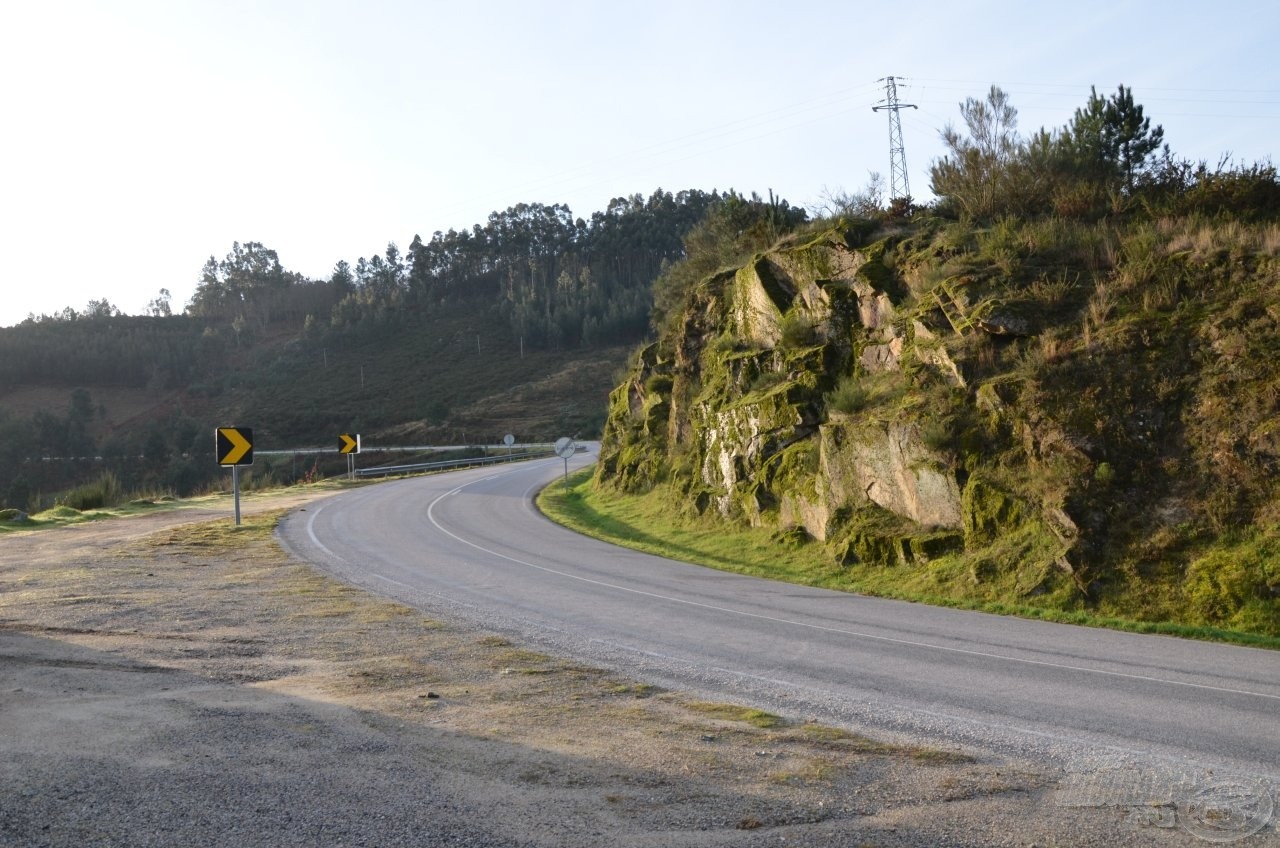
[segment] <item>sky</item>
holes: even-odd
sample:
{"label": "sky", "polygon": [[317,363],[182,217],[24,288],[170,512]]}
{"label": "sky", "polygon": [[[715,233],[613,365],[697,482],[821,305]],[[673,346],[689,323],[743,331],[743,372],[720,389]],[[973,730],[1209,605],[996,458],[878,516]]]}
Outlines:
{"label": "sky", "polygon": [[1095,87],[1105,95],[1126,84],[1179,158],[1271,161],[1280,127],[1280,7],[1273,2],[1079,2],[1052,4],[993,2],[758,2],[751,0],[444,2],[433,0],[207,0],[6,0],[0,4],[0,327],[104,299],[126,314],[143,314],[165,288],[176,313],[188,304],[208,257],[225,258],[235,242],[259,242],[276,251],[286,270],[328,279],[336,262],[383,254],[390,241],[405,249],[416,235],[470,227],[517,203],[563,203],[584,219],[618,196],[688,189],[773,193],[810,209],[834,193],[862,191],[872,172],[890,176],[888,115],[871,109],[885,97],[883,77],[898,78],[901,125],[912,196],[929,200],[929,165],[944,153],[938,132],[949,122],[960,124],[958,103],[998,85],[1010,94],[1023,133],[1065,125]]}

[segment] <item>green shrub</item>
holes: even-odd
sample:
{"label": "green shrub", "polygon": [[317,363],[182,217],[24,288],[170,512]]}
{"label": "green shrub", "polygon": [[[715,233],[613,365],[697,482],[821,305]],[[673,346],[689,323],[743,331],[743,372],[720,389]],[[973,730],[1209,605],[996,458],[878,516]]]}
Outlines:
{"label": "green shrub", "polygon": [[648,394],[666,395],[670,393],[673,383],[673,379],[671,375],[663,374],[652,374],[645,380],[645,389]]}
{"label": "green shrub", "polygon": [[787,380],[787,376],[783,373],[771,371],[763,371],[753,380],[748,391],[755,393],[764,393]]}
{"label": "green shrub", "polygon": [[845,414],[854,414],[866,408],[870,401],[871,391],[855,376],[849,375],[842,378],[837,385],[825,398],[828,409]]}
{"label": "green shrub", "polygon": [[817,342],[817,334],[811,322],[804,316],[797,312],[793,311],[786,314],[782,319],[780,325],[782,346],[789,348],[799,348],[811,346]]}
{"label": "green shrub", "polygon": [[920,437],[925,446],[934,451],[943,451],[949,449],[952,443],[952,422],[943,416],[931,416],[920,425]]}
{"label": "green shrub", "polygon": [[1015,274],[1021,263],[1021,258],[1026,249],[1024,242],[1021,222],[1017,218],[1005,217],[997,220],[990,228],[977,232],[979,256],[997,267],[1007,274]]}
{"label": "green shrub", "polygon": [[93,481],[74,488],[57,499],[57,504],[81,511],[115,506],[126,500],[117,476],[110,472],[104,472]]}
{"label": "green shrub", "polygon": [[1254,530],[1249,536],[1234,544],[1214,550],[1192,562],[1187,571],[1185,590],[1192,618],[1199,623],[1271,635],[1280,635],[1280,542],[1274,530],[1268,535]]}

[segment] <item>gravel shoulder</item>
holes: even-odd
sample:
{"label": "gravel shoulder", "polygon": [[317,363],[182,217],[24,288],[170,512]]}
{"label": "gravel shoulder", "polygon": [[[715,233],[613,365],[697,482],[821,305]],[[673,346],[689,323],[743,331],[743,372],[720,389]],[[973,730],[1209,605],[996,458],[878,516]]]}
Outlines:
{"label": "gravel shoulder", "polygon": [[[172,511],[4,536],[0,552],[0,846],[284,845],[473,846],[1038,846],[1203,845],[1204,840],[1118,805],[1068,806],[1061,803],[1060,774],[1043,765],[875,739],[694,697],[537,652],[461,621],[438,620],[347,586],[287,557],[270,535],[275,515],[325,495],[244,499],[245,526],[233,528],[226,512]],[[1270,826],[1236,845],[1276,845]]]}

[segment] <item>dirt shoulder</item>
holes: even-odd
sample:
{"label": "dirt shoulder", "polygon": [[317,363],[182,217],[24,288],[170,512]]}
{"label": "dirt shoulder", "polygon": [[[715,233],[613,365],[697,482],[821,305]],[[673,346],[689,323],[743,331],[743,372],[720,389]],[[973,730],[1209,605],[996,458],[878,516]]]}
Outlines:
{"label": "dirt shoulder", "polygon": [[246,499],[244,527],[234,528],[225,513],[168,512],[5,536],[0,551],[0,844],[20,846],[140,845],[691,846],[1204,845],[1180,830],[1139,826],[1123,808],[1065,808],[1053,801],[1057,774],[1046,768],[929,748],[884,744],[853,734],[696,699],[525,649],[497,636],[364,594],[290,559],[271,538],[272,516],[285,507],[306,509],[306,494],[289,499]]}

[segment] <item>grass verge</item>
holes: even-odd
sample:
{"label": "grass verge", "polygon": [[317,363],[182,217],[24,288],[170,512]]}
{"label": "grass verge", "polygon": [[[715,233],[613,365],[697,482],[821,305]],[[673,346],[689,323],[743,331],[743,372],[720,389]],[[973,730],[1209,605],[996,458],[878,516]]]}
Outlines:
{"label": "grass verge", "polygon": [[1101,614],[1085,609],[1060,609],[1010,601],[945,595],[946,584],[935,581],[927,569],[913,574],[900,569],[857,570],[836,565],[821,545],[777,538],[771,530],[718,523],[682,515],[665,490],[632,496],[595,488],[592,484],[593,469],[587,468],[570,475],[567,487],[561,481],[538,494],[537,507],[550,519],[585,535],[639,551],[731,572],[806,585],[940,606],[1138,633],[1165,635],[1280,650],[1280,637],[1170,621],[1140,620]]}
{"label": "grass verge", "polygon": [[[229,516],[233,514],[232,496],[229,492],[188,498],[163,497],[135,499],[121,505],[81,510],[64,504],[30,515],[14,509],[0,510],[0,535],[22,531],[45,530],[92,521],[135,516],[157,512],[196,509],[210,509],[225,510]],[[342,480],[332,480],[242,493],[242,501],[252,501],[256,506],[274,498],[305,492],[335,491],[355,485],[367,485],[362,482],[352,483]]]}

